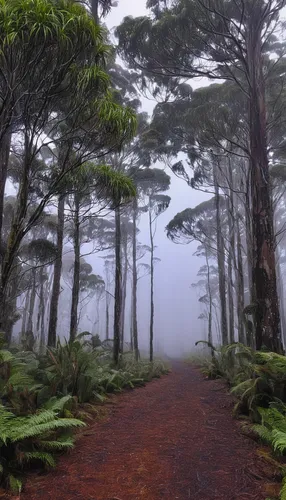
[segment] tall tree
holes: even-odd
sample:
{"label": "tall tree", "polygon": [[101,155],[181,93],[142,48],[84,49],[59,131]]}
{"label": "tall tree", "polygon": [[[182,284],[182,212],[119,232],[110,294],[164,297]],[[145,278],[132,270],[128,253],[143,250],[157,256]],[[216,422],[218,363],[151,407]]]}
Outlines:
{"label": "tall tree", "polygon": [[155,255],[154,257],[155,248],[154,239],[156,231],[156,222],[160,214],[162,214],[169,206],[171,199],[168,195],[161,194],[169,189],[171,180],[169,175],[163,170],[155,168],[146,168],[144,169],[140,169],[136,172],[134,172],[134,178],[139,189],[148,199],[148,203],[147,207],[148,211],[150,244],[150,318],[149,341],[149,351],[150,361],[153,362],[153,353],[154,349],[153,345],[154,337],[154,315],[155,311],[154,300],[154,271]]}
{"label": "tall tree", "polygon": [[[285,4],[285,0],[240,0],[236,3],[225,0],[180,0],[176,2],[162,2],[158,0],[149,0],[148,5],[152,10],[152,17],[138,18],[126,18],[117,30],[120,52],[131,65],[146,79],[146,73],[162,87],[171,79],[176,82],[180,78],[189,78],[200,76],[230,80],[248,101],[248,131],[249,147],[247,152],[249,159],[251,188],[253,253],[252,272],[256,326],[256,343],[258,349],[264,346],[277,352],[282,352],[278,298],[276,282],[275,243],[273,224],[273,211],[270,194],[265,85],[266,77],[264,62],[268,57],[267,76],[271,73],[279,56],[280,44],[271,44],[278,22],[279,13]],[[268,56],[272,49],[272,61]]]}

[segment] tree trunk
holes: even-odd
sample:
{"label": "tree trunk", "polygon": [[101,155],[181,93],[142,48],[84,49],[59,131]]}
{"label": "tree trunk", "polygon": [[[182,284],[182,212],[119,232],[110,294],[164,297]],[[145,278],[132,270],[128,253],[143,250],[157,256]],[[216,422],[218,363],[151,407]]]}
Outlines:
{"label": "tree trunk", "polygon": [[[210,270],[208,253],[208,249],[206,247],[206,255],[207,275],[207,286],[209,298],[209,304],[208,323],[208,343],[213,346],[212,326],[212,295],[210,279]],[[213,349],[212,351],[212,356],[213,354]]]}
{"label": "tree trunk", "polygon": [[237,250],[237,262],[236,279],[237,287],[236,285],[237,291],[237,307],[238,329],[238,338],[239,342],[244,344],[246,340],[245,338],[244,321],[244,274],[243,267],[242,248],[239,219],[237,216],[236,223]]}
{"label": "tree trunk", "polygon": [[229,237],[229,243],[227,260],[228,272],[228,298],[229,320],[229,326],[228,331],[230,344],[234,343],[235,339],[234,324],[234,299],[233,292],[234,288],[233,283],[233,261],[235,242],[234,230],[233,217],[233,194],[231,189],[230,191],[228,203],[228,215]]}
{"label": "tree trunk", "polygon": [[1,166],[0,171],[0,267],[1,269],[1,264],[4,253],[2,246],[2,227],[3,221],[4,203],[5,191],[7,176],[8,165],[10,153],[11,139],[12,134],[7,131],[2,140],[0,155]]}
{"label": "tree trunk", "polygon": [[273,209],[271,200],[269,176],[269,166],[267,148],[266,102],[265,93],[265,80],[263,70],[262,43],[262,35],[263,23],[261,22],[263,6],[262,2],[257,2],[253,8],[250,16],[249,27],[246,39],[249,77],[249,112],[251,187],[253,225],[253,283],[255,303],[256,346],[258,350],[264,347],[279,354],[283,352],[281,337],[279,306],[276,278],[275,251],[275,240],[273,224]]}
{"label": "tree trunk", "polygon": [[32,286],[31,291],[29,308],[27,326],[27,330],[28,332],[32,332],[34,335],[33,326],[33,318],[35,306],[36,292],[36,270],[34,267],[32,270]]}
{"label": "tree trunk", "polygon": [[227,346],[228,340],[227,312],[226,303],[226,287],[225,264],[225,256],[223,235],[221,230],[220,211],[220,199],[219,188],[217,180],[216,171],[216,166],[214,162],[213,174],[214,180],[215,197],[216,219],[217,243],[217,259],[218,263],[219,283],[220,308],[221,312],[221,322],[222,344]]}
{"label": "tree trunk", "polygon": [[22,317],[21,334],[21,338],[24,338],[25,333],[27,329],[26,325],[27,319],[27,315],[29,306],[30,296],[31,289],[29,288],[26,293],[24,308]]}
{"label": "tree trunk", "polygon": [[27,205],[29,190],[29,177],[32,160],[31,157],[31,151],[32,145],[28,136],[26,133],[25,140],[25,152],[21,179],[17,199],[17,205],[13,219],[7,245],[7,247],[2,260],[1,274],[0,289],[0,331],[3,331],[6,313],[6,306],[8,298],[7,293],[8,293],[9,283],[14,262],[20,245],[24,235],[23,227],[27,211]]}
{"label": "tree trunk", "polygon": [[54,267],[54,271],[52,291],[50,306],[49,322],[48,335],[48,347],[55,347],[56,343],[57,330],[58,314],[58,307],[60,291],[62,264],[63,243],[64,237],[64,230],[65,208],[65,197],[60,195],[58,202],[58,213],[57,236],[57,253],[55,262]]}
{"label": "tree trunk", "polygon": [[106,332],[105,336],[106,340],[109,340],[109,297],[107,291],[106,293],[106,313],[105,311],[106,317],[106,321],[105,326]]}
{"label": "tree trunk", "polygon": [[124,263],[123,272],[122,293],[122,304],[121,325],[121,347],[122,353],[124,350],[124,338],[125,318],[126,302],[127,288],[128,266],[127,245],[128,241],[127,240],[127,233],[124,234],[123,249],[123,253]]}
{"label": "tree trunk", "polygon": [[130,341],[131,351],[135,350],[134,349],[134,343],[133,326],[133,290],[131,293],[131,299],[130,316]]}
{"label": "tree trunk", "polygon": [[252,223],[251,206],[249,193],[247,186],[247,191],[245,195],[245,216],[246,242],[247,264],[247,277],[249,294],[248,299],[248,304],[253,304],[255,299],[254,300],[253,281],[253,248]]}
{"label": "tree trunk", "polygon": [[152,222],[152,214],[150,206],[149,208],[149,224],[150,246],[151,250],[150,255],[150,362],[152,362],[154,357],[153,352],[154,330],[154,240]]}
{"label": "tree trunk", "polygon": [[114,310],[114,341],[113,360],[115,365],[118,365],[121,348],[120,343],[121,324],[122,304],[122,274],[121,251],[121,228],[120,207],[116,207],[115,212],[115,291],[114,295],[115,299]]}
{"label": "tree trunk", "polygon": [[73,236],[74,258],[73,286],[72,289],[71,315],[70,320],[70,337],[69,339],[72,343],[75,339],[77,334],[78,320],[78,304],[79,300],[80,280],[80,236],[79,232],[80,228],[79,216],[80,204],[78,194],[74,194],[74,232]]}
{"label": "tree trunk", "polygon": [[45,307],[44,286],[44,268],[42,267],[40,271],[40,282],[39,303],[38,314],[37,325],[37,329],[40,333],[40,352],[43,353],[45,345],[45,332],[44,327],[45,311]]}
{"label": "tree trunk", "polygon": [[136,362],[139,360],[138,332],[137,306],[137,287],[138,283],[137,266],[137,210],[138,212],[137,200],[138,199],[134,198],[133,203],[133,214],[132,227],[133,231],[132,236],[132,324],[133,340],[133,344]]}

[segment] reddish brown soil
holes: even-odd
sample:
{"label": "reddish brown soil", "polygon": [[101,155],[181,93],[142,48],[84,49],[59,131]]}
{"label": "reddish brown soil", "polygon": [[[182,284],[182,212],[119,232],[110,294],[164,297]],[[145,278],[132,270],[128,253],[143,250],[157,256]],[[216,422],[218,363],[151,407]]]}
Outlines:
{"label": "reddish brown soil", "polygon": [[34,476],[28,480],[20,500],[160,500],[261,500],[267,498],[263,460],[257,456],[257,444],[241,434],[239,425],[232,417],[232,402],[221,382],[205,381],[199,371],[183,363],[177,363],[173,369],[173,373],[142,388],[116,396],[114,406],[105,420],[91,425],[78,440],[74,450],[61,458],[57,469],[46,474]]}

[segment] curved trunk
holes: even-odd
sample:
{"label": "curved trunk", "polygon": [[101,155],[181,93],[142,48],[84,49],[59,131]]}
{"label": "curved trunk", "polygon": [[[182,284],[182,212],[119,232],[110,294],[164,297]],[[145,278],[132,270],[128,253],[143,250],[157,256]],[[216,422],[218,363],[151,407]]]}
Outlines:
{"label": "curved trunk", "polygon": [[50,305],[49,322],[48,335],[48,347],[55,347],[56,343],[57,328],[58,314],[58,307],[60,292],[60,288],[62,265],[62,256],[63,248],[64,230],[65,208],[65,196],[60,196],[58,203],[58,214],[57,237],[57,253],[55,262],[54,267],[54,272],[52,290],[51,300]]}

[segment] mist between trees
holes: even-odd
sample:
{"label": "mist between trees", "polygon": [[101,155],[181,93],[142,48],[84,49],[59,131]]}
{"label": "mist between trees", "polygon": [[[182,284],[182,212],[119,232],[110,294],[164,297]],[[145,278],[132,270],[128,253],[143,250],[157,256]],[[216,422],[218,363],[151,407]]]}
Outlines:
{"label": "mist between trees", "polygon": [[[154,350],[161,350],[156,338],[156,272],[159,267],[157,230],[161,215],[170,207],[174,174],[189,186],[189,207],[173,217],[166,226],[166,237],[176,244],[198,243],[195,257],[190,252],[190,262],[197,258],[200,265],[197,282],[191,285],[198,291],[201,326],[209,342],[227,344],[237,340],[249,346],[282,353],[286,337],[284,282],[285,266],[285,58],[283,1],[214,0],[147,1],[147,16],[125,17],[115,31],[116,47],[111,42],[111,35],[105,26],[106,16],[117,6],[109,1],[95,1],[89,6],[81,6],[76,2],[28,1],[6,2],[1,8],[1,83],[0,136],[1,170],[0,207],[1,235],[0,325],[8,345],[19,342],[42,351],[56,345],[57,336],[72,340],[85,329],[111,347],[116,365],[123,350],[132,350],[137,361],[142,349],[153,360]],[[156,101],[152,116],[143,110],[141,102],[147,97]],[[148,304],[143,333],[137,315],[142,303]],[[192,201],[194,190],[209,194],[207,199],[196,206]],[[205,77],[208,86],[192,89],[192,78]],[[170,273],[176,273],[176,258]],[[142,222],[149,230],[141,232]]]}

